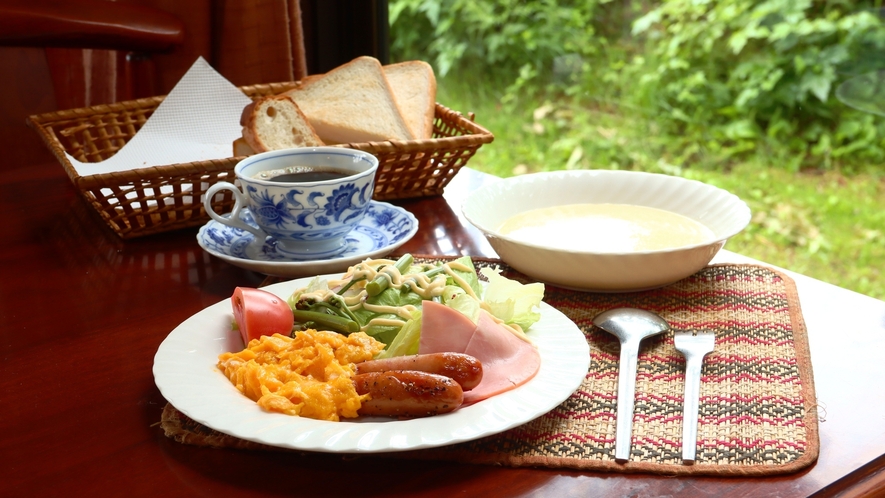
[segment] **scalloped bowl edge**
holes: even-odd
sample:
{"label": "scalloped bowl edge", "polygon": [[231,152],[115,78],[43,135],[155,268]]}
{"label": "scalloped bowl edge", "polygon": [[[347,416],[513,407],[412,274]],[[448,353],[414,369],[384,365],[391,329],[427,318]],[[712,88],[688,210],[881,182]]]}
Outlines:
{"label": "scalloped bowl edge", "polygon": [[[478,189],[462,205],[462,212],[466,219],[483,233],[503,261],[517,270],[537,280],[571,289],[601,292],[622,292],[644,290],[664,286],[692,275],[707,265],[730,238],[744,230],[750,221],[751,213],[746,203],[730,192],[702,182],[664,174],[611,170],[570,170],[523,175],[504,179]],[[496,231],[505,220],[518,213],[534,209],[577,203],[632,204],[662,209],[684,215],[701,223],[714,232],[716,238],[708,243],[665,250],[618,253],[601,253],[552,249],[543,245],[543,240],[535,244],[520,242]]]}

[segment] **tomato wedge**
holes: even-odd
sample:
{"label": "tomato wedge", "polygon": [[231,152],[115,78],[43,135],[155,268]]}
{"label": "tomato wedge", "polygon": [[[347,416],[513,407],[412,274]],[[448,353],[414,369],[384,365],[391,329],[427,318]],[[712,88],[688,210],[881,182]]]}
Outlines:
{"label": "tomato wedge", "polygon": [[278,333],[288,336],[291,332],[294,324],[294,316],[286,301],[273,294],[261,289],[237,287],[231,297],[234,318],[246,346],[252,340],[265,335],[269,336]]}

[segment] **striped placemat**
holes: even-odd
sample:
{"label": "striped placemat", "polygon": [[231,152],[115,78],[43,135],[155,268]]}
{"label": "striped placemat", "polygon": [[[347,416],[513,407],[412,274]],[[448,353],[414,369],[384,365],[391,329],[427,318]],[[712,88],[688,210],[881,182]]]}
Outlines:
{"label": "striped placemat", "polygon": [[[712,265],[673,285],[644,292],[611,294],[583,293],[547,285],[544,300],[573,320],[587,337],[592,359],[588,373],[579,389],[556,409],[526,424],[494,436],[440,448],[399,453],[397,457],[440,459],[488,464],[680,475],[773,475],[797,471],[816,461],[819,451],[818,424],[808,344],[794,283],[789,277],[771,268],[753,265]],[[627,462],[615,462],[614,452],[619,346],[617,339],[592,325],[592,320],[599,312],[618,307],[636,307],[657,313],[669,322],[672,331],[643,341],[639,357],[631,459]],[[682,408],[685,362],[673,346],[673,330],[707,329],[716,333],[716,347],[703,363],[696,464],[684,465],[681,458]],[[222,447],[268,448],[223,434],[198,424],[168,405],[160,422],[167,436],[184,443]],[[510,278],[526,279],[496,260],[477,260],[477,265],[499,265]]]}

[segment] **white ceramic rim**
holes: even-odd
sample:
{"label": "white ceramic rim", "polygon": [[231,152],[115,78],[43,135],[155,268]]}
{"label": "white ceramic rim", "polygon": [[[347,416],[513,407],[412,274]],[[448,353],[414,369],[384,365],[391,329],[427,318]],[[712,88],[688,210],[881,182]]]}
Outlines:
{"label": "white ceramic rim", "polygon": [[751,212],[745,202],[735,195],[721,188],[696,180],[656,173],[615,170],[564,170],[560,171],[532,173],[533,176],[554,177],[584,173],[622,175],[637,175],[661,177],[687,182],[717,191],[734,202],[745,211],[745,222],[739,227],[718,236],[714,239],[705,242],[672,248],[624,252],[603,252],[569,249],[558,249],[543,245],[514,238],[500,233],[495,229],[491,229],[476,221],[469,211],[470,200],[481,198],[487,191],[495,189],[503,189],[501,182],[517,183],[525,180],[526,175],[504,178],[499,181],[482,187],[473,192],[461,206],[462,213],[469,222],[485,234],[515,244],[547,250],[567,253],[601,255],[630,255],[659,254],[710,246],[727,240],[744,230],[751,218]]}
{"label": "white ceramic rim", "polygon": [[370,164],[368,169],[338,179],[310,182],[274,182],[246,176],[246,182],[272,187],[283,187],[333,184],[360,179],[366,176],[375,174],[379,165],[377,157],[369,153],[355,149],[336,147],[305,147],[299,148],[275,150],[254,154],[239,161],[233,170],[238,180],[244,180],[242,172],[245,168],[264,161],[289,156],[322,155],[332,155],[353,157]]}
{"label": "white ceramic rim", "polygon": [[[196,236],[198,244],[208,253],[235,266],[269,275],[291,278],[342,271],[361,261],[386,256],[413,238],[416,234],[420,227],[418,220],[412,213],[405,209],[385,202],[371,200],[370,205],[382,206],[387,209],[392,209],[412,222],[413,227],[404,238],[396,242],[372,251],[317,260],[303,260],[271,261],[243,258],[219,252],[204,245],[205,230],[212,224],[217,224],[232,230],[236,228],[211,220],[201,227]],[[244,232],[242,237],[255,236],[249,232]]]}

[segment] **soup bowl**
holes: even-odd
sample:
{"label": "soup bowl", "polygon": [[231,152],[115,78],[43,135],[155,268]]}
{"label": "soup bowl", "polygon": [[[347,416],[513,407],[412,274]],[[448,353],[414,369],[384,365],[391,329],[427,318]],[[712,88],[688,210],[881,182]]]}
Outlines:
{"label": "soup bowl", "polygon": [[[738,197],[720,188],[697,181],[663,174],[608,170],[571,170],[530,174],[503,179],[478,189],[462,205],[462,212],[468,221],[484,233],[490,244],[504,262],[526,275],[540,281],[570,289],[595,292],[629,292],[656,288],[676,282],[695,273],[707,265],[729,239],[743,230],[749,223],[751,215],[749,207]],[[622,250],[616,251],[555,247],[546,240],[523,240],[501,232],[502,224],[518,214],[533,210],[575,204],[617,204],[655,208],[684,216],[705,226],[713,234],[701,242],[654,250]],[[602,231],[597,234],[584,234],[593,237],[618,237],[624,235]]]}

